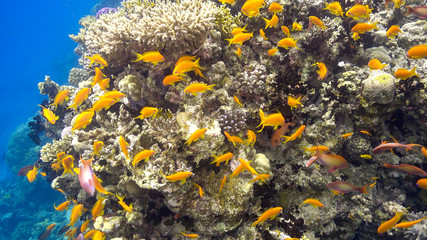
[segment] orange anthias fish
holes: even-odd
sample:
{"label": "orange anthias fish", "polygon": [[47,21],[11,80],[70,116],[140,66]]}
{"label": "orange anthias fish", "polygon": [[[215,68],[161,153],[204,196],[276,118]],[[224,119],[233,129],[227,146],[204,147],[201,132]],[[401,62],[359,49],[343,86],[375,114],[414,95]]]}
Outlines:
{"label": "orange anthias fish", "polygon": [[171,85],[175,85],[175,83],[183,80],[181,76],[173,75],[167,75],[163,80],[163,84],[164,86]]}
{"label": "orange anthias fish", "polygon": [[30,183],[34,181],[36,178],[39,168],[40,167],[36,167],[36,164],[34,164],[33,169],[28,171],[26,174],[26,176],[28,180]]}
{"label": "orange anthias fish", "polygon": [[40,240],[44,240],[48,239],[52,231],[55,227],[56,224],[54,223],[50,225],[49,225],[43,233],[41,233],[37,239]]}
{"label": "orange anthias fish", "polygon": [[288,104],[291,108],[291,110],[295,108],[298,108],[299,105],[302,105],[301,101],[299,100],[301,100],[301,96],[300,96],[297,98],[291,97],[293,96],[288,96],[287,104],[288,102]]}
{"label": "orange anthias fish", "polygon": [[319,18],[315,16],[309,16],[309,28],[307,29],[310,29],[312,25],[314,25],[319,27],[323,30],[327,28]]}
{"label": "orange anthias fish", "polygon": [[174,182],[181,181],[181,185],[183,185],[186,181],[187,178],[193,175],[193,173],[188,171],[178,172],[174,174],[166,176],[160,171],[161,174],[168,180],[172,182]]}
{"label": "orange anthias fish", "polygon": [[283,211],[283,208],[281,207],[274,207],[269,209],[262,214],[261,215],[251,226],[251,227],[255,227],[257,224],[262,223],[268,219],[273,220],[277,215]]}
{"label": "orange anthias fish", "polygon": [[261,36],[262,36],[264,40],[268,40],[268,38],[267,38],[263,29],[260,29],[259,32]]}
{"label": "orange anthias fish", "polygon": [[204,134],[206,133],[207,129],[208,128],[204,128],[202,129],[198,129],[190,135],[190,138],[184,143],[187,144],[189,146],[192,142],[197,141],[199,139],[204,139]]}
{"label": "orange anthias fish", "polygon": [[122,152],[123,152],[127,160],[128,158],[129,160],[129,156],[128,152],[127,147],[129,145],[125,140],[123,136],[119,136],[119,144],[121,148]]}
{"label": "orange anthias fish", "polygon": [[59,116],[56,116],[50,109],[43,107],[45,106],[39,105],[38,106],[42,107],[42,116],[46,118],[46,120],[52,124],[54,124],[57,122],[55,121],[59,119]]}
{"label": "orange anthias fish", "polygon": [[108,66],[108,63],[98,54],[94,54],[94,55],[90,57],[88,56],[84,56],[89,59],[90,59],[90,61],[89,68],[93,63],[97,63],[101,65],[101,69],[102,69],[107,66]]}
{"label": "orange anthias fish", "polygon": [[423,44],[425,45],[417,45],[411,48],[407,53],[407,57],[414,59],[421,59],[427,57],[427,45]]}
{"label": "orange anthias fish", "polygon": [[114,91],[109,91],[98,97],[101,98],[112,98],[117,100],[118,101],[125,97],[126,95],[116,90],[112,90]]}
{"label": "orange anthias fish", "polygon": [[292,27],[292,31],[302,31],[302,25],[301,25],[297,22],[293,22]]}
{"label": "orange anthias fish", "polygon": [[259,9],[265,6],[265,1],[263,0],[247,0],[243,5],[241,9],[241,12],[245,15],[249,17],[254,17],[259,15]]}
{"label": "orange anthias fish", "polygon": [[251,173],[253,175],[259,175],[255,170],[254,168],[250,166],[249,162],[248,162],[245,160],[241,158],[239,158],[239,162],[240,162],[244,169]]}
{"label": "orange anthias fish", "polygon": [[342,8],[339,2],[336,1],[329,4],[329,3],[324,2],[326,6],[325,7],[323,10],[328,10],[334,15],[343,17],[343,13]]}
{"label": "orange anthias fish", "polygon": [[213,91],[213,87],[217,84],[208,85],[204,83],[193,83],[184,89],[185,94],[186,93],[190,93],[197,97],[198,93],[203,93],[209,90]]}
{"label": "orange anthias fish", "polygon": [[416,175],[421,177],[425,177],[427,176],[427,172],[417,167],[411,165],[405,164],[393,165],[385,163],[384,162],[384,166],[387,168],[392,168],[404,171],[405,172],[412,175]]}
{"label": "orange anthias fish", "polygon": [[113,105],[118,102],[116,101],[118,100],[111,98],[102,98],[93,103],[95,104],[93,104],[92,108],[88,109],[88,110],[92,111],[97,112],[103,109],[107,110]]}
{"label": "orange anthias fish", "polygon": [[415,67],[410,70],[405,69],[401,68],[395,71],[394,76],[399,79],[404,80],[405,80],[413,76],[421,77],[416,73],[416,68],[418,67]]}
{"label": "orange anthias fish", "polygon": [[386,35],[386,36],[390,38],[394,38],[399,34],[397,33],[402,33],[402,32],[398,25],[393,25],[387,30]]}
{"label": "orange anthias fish", "polygon": [[261,180],[262,181],[266,184],[268,183],[264,180],[270,177],[272,176],[268,174],[259,174],[258,176],[253,179],[248,183],[250,183]]}
{"label": "orange anthias fish", "polygon": [[98,216],[102,216],[103,214],[103,210],[105,206],[105,202],[106,198],[98,196],[98,200],[97,201],[94,205],[91,211],[92,215],[92,219],[95,220]]}
{"label": "orange anthias fish", "polygon": [[234,94],[233,98],[236,104],[243,108],[244,107],[237,96],[235,95]]}
{"label": "orange anthias fish", "polygon": [[93,175],[93,179],[96,191],[99,191],[97,192],[102,193],[107,195],[108,194],[112,194],[112,193],[105,190],[101,184],[102,182],[102,180],[98,178],[94,173]]}
{"label": "orange anthias fish", "polygon": [[288,27],[286,26],[281,26],[281,29],[284,34],[288,37],[290,37],[290,31]]}
{"label": "orange anthias fish", "polygon": [[295,40],[292,38],[284,38],[280,40],[277,44],[278,47],[281,47],[287,49],[291,48],[295,48],[300,50],[297,45],[297,40]]}
{"label": "orange anthias fish", "polygon": [[370,12],[374,9],[369,9],[369,6],[367,5],[365,6],[360,4],[356,4],[347,11],[346,14],[347,17],[350,17],[358,21],[362,21],[366,19],[369,19],[369,16]]}
{"label": "orange anthias fish", "polygon": [[419,220],[409,221],[402,222],[400,223],[395,225],[394,227],[399,228],[407,228],[411,227],[416,224],[426,219],[427,219],[427,217],[423,217],[425,218],[417,219]]}
{"label": "orange anthias fish", "polygon": [[212,155],[213,158],[214,156],[214,161],[211,162],[210,164],[216,163],[215,164],[217,165],[215,166],[219,166],[222,162],[225,162],[225,164],[228,164],[229,160],[231,160],[232,159],[234,155],[230,152],[228,152],[224,154],[219,156]]}
{"label": "orange anthias fish", "polygon": [[277,48],[271,48],[273,49],[269,49],[267,53],[268,53],[269,56],[271,56],[275,55],[278,50]]}
{"label": "orange anthias fish", "polygon": [[81,105],[88,97],[90,93],[91,89],[92,88],[83,88],[77,93],[73,101],[73,102],[67,109],[71,108],[75,108],[76,112],[77,111],[77,107]]}
{"label": "orange anthias fish", "polygon": [[107,90],[109,87],[110,78],[106,78],[102,80],[100,80],[102,81],[98,83],[98,84],[102,90],[107,91]]}
{"label": "orange anthias fish", "polygon": [[422,189],[427,190],[427,179],[423,178],[425,179],[419,179],[416,183],[417,186]]}
{"label": "orange anthias fish", "polygon": [[315,207],[324,207],[324,206],[320,201],[316,199],[309,198],[305,200],[299,207],[301,208],[301,206],[308,203],[309,204]]}
{"label": "orange anthias fish", "polygon": [[247,146],[251,145],[253,147],[256,141],[256,136],[254,132],[250,130],[248,130],[247,133],[247,140],[245,140]]}
{"label": "orange anthias fish", "polygon": [[145,107],[140,111],[140,115],[134,119],[141,119],[141,120],[145,118],[154,117],[156,116],[159,111],[159,109],[154,107]]}
{"label": "orange anthias fish", "polygon": [[83,112],[76,116],[75,121],[73,118],[72,125],[72,131],[77,130],[81,128],[85,129],[91,122],[95,112],[89,109]]}
{"label": "orange anthias fish", "polygon": [[221,183],[219,191],[220,192],[216,195],[219,196],[226,182],[227,176],[225,175],[222,180]]}
{"label": "orange anthias fish", "polygon": [[401,0],[386,0],[385,4],[385,8],[387,8],[388,3],[393,2],[394,4],[394,8],[398,9],[403,5],[401,4],[405,4],[405,1]]}
{"label": "orange anthias fish", "polygon": [[118,203],[122,206],[124,210],[128,212],[132,212],[133,208],[133,203],[132,203],[129,205],[126,204],[123,200],[126,196],[126,195],[122,197],[119,197],[116,192],[116,196],[119,200]]}
{"label": "orange anthias fish", "polygon": [[326,65],[322,62],[317,62],[312,65],[313,66],[317,65],[318,69],[316,72],[318,73],[318,80],[323,80],[326,76],[328,71],[327,70]]}
{"label": "orange anthias fish", "polygon": [[99,153],[102,149],[104,145],[105,144],[101,141],[96,141],[95,143],[94,141],[93,148],[93,155],[97,155],[99,158]]}
{"label": "orange anthias fish", "polygon": [[274,27],[274,28],[278,26],[277,25],[279,21],[279,19],[275,13],[270,20],[265,18],[263,18],[265,22],[265,29],[269,28]]}
{"label": "orange anthias fish", "polygon": [[64,169],[64,171],[62,175],[64,175],[68,173],[74,175],[73,169],[74,167],[74,157],[71,155],[67,155],[62,161],[62,165]]}
{"label": "orange anthias fish", "polygon": [[56,211],[61,211],[68,210],[68,207],[70,203],[70,201],[66,201],[62,203],[56,207],[54,203],[54,207]]}
{"label": "orange anthias fish", "polygon": [[229,46],[231,46],[231,44],[237,44],[241,45],[246,41],[253,37],[253,33],[240,33],[235,35],[234,34],[233,38],[229,39],[224,39],[227,40],[229,42]]}
{"label": "orange anthias fish", "polygon": [[242,28],[243,27],[239,27],[233,28],[231,34],[234,36],[241,33],[248,32],[247,28],[246,30],[246,25]]}
{"label": "orange anthias fish", "polygon": [[302,146],[302,147],[305,151],[303,152],[308,152],[306,151],[312,152],[316,152],[318,148],[319,151],[325,151],[323,152],[329,151],[329,148],[326,146],[321,145],[319,146],[314,146],[309,148],[307,147]]}
{"label": "orange anthias fish", "polygon": [[377,230],[378,234],[381,234],[386,232],[390,229],[395,226],[395,225],[401,218],[403,214],[403,212],[396,212],[395,216],[389,220],[381,224]]}
{"label": "orange anthias fish", "polygon": [[55,95],[54,102],[49,106],[54,106],[54,110],[56,110],[58,105],[61,105],[65,102],[63,101],[67,101],[68,99],[69,90],[62,90],[64,91],[59,91],[56,96]]}
{"label": "orange anthias fish", "polygon": [[183,232],[181,232],[181,234],[187,237],[192,238],[196,238],[200,236],[197,234],[187,234]]}
{"label": "orange anthias fish", "polygon": [[332,173],[333,172],[340,169],[344,169],[348,167],[348,164],[346,160],[342,157],[338,155],[329,154],[321,152],[320,152],[318,148],[316,154],[311,157],[308,161],[306,165],[306,167],[308,167],[313,163],[316,161],[320,164],[328,167],[329,169],[328,171]]}
{"label": "orange anthias fish", "polygon": [[273,12],[275,14],[279,12],[282,12],[283,8],[283,6],[276,2],[272,2],[268,8],[268,9],[269,12]]}
{"label": "orange anthias fish", "polygon": [[384,68],[384,67],[388,65],[387,64],[383,64],[377,59],[373,59],[368,62],[368,66],[372,72],[372,70],[380,70]]}
{"label": "orange anthias fish", "polygon": [[242,52],[241,48],[239,46],[235,52],[234,52],[239,58],[241,56]]}
{"label": "orange anthias fish", "polygon": [[366,187],[367,189],[368,184],[361,187],[357,187],[349,183],[341,181],[336,181],[338,182],[332,182],[327,184],[328,189],[335,191],[341,194],[345,194],[350,192],[354,192],[367,193]]}
{"label": "orange anthias fish", "polygon": [[365,32],[373,30],[373,29],[378,30],[380,29],[375,25],[379,22],[376,22],[371,24],[369,23],[357,23],[351,30],[352,32],[356,32],[360,34],[364,34]]}
{"label": "orange anthias fish", "polygon": [[144,54],[133,53],[137,55],[137,59],[132,62],[136,62],[143,60],[142,61],[146,62],[150,62],[155,66],[160,62],[166,61],[163,55],[161,55],[159,51],[149,51],[147,52],[142,53]]}
{"label": "orange anthias fish", "polygon": [[[280,136],[282,136],[286,133],[290,131],[289,128],[291,126],[295,126],[295,123],[293,122],[288,122],[283,125],[278,127],[273,133],[271,137],[271,138],[270,142],[272,146],[277,146],[281,143],[283,138]],[[315,149],[314,151],[316,151]]]}
{"label": "orange anthias fish", "polygon": [[206,192],[202,189],[202,187],[196,183],[193,183],[193,186],[194,184],[197,189],[198,187],[198,192],[201,198],[203,198],[203,194]]}
{"label": "orange anthias fish", "polygon": [[286,142],[292,141],[296,139],[301,137],[302,132],[304,131],[306,126],[305,125],[301,125],[291,136],[284,136],[284,135],[280,137],[286,138],[285,139],[283,143],[288,143]]}
{"label": "orange anthias fish", "polygon": [[239,144],[244,144],[244,141],[239,137],[234,135],[230,135],[227,131],[224,131],[224,135],[227,137],[228,141],[232,142],[235,147],[237,142]]}
{"label": "orange anthias fish", "polygon": [[73,207],[70,217],[70,223],[66,226],[70,226],[74,227],[74,225],[79,219],[83,212],[84,207],[83,204],[78,204]]}
{"label": "orange anthias fish", "polygon": [[173,75],[181,76],[185,76],[187,72],[194,71],[196,75],[198,75],[204,78],[203,74],[201,73],[200,69],[204,69],[199,64],[199,59],[192,61],[196,58],[194,56],[190,56],[186,55],[179,58],[175,65],[175,67],[173,71]]}
{"label": "orange anthias fish", "polygon": [[97,84],[98,84],[102,81],[103,77],[104,76],[105,76],[102,72],[100,68],[96,67],[95,70],[95,76],[93,78],[92,87],[93,87]]}
{"label": "orange anthias fish", "polygon": [[260,113],[259,114],[261,121],[259,125],[257,127],[263,126],[262,127],[259,131],[256,132],[261,132],[264,128],[266,126],[274,126],[274,130],[275,130],[280,126],[284,124],[285,124],[285,120],[283,116],[280,112],[268,115],[269,116],[265,116],[264,112],[260,109]]}
{"label": "orange anthias fish", "polygon": [[134,156],[132,163],[133,167],[135,167],[137,163],[138,163],[142,160],[146,160],[144,161],[147,162],[149,158],[155,154],[155,151],[149,150],[142,150]]}

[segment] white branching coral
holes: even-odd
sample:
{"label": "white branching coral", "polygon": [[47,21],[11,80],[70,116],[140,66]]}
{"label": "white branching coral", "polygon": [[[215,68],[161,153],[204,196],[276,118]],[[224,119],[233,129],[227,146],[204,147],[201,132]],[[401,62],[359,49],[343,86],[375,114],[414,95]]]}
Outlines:
{"label": "white branching coral", "polygon": [[86,49],[85,54],[99,53],[112,65],[125,65],[130,59],[134,59],[133,51],[140,53],[146,51],[159,49],[162,53],[175,55],[179,55],[188,50],[193,50],[199,48],[204,42],[209,32],[213,27],[215,23],[215,16],[220,9],[213,2],[201,0],[164,1],[153,1],[131,0],[122,2],[122,6],[116,12],[102,15],[92,23],[85,26],[77,36],[71,36],[73,40],[83,44]]}

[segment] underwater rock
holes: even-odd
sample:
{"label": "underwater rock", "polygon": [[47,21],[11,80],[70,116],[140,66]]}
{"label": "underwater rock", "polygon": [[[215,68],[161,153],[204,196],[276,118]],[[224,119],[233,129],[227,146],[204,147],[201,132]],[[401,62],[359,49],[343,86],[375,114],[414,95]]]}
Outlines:
{"label": "underwater rock", "polygon": [[139,101],[143,97],[142,94],[142,87],[139,79],[134,75],[127,75],[120,80],[118,84],[118,89],[122,92],[124,93],[134,101]]}
{"label": "underwater rock", "polygon": [[395,85],[396,79],[391,75],[381,71],[377,71],[371,74],[368,78],[362,81],[363,87],[364,85],[363,92],[363,96],[367,99],[369,104],[388,104],[394,101],[396,91],[396,87]]}
{"label": "underwater rock", "polygon": [[88,70],[81,68],[72,68],[70,71],[68,79],[68,82],[72,85],[78,87],[80,82],[85,81],[86,81],[90,78],[90,74],[88,71]]}

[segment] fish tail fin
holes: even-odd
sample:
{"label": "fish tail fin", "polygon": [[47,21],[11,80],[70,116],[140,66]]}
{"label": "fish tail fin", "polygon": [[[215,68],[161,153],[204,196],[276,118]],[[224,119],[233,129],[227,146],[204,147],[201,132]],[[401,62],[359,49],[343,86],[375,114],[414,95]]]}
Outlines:
{"label": "fish tail fin", "polygon": [[322,2],[325,3],[325,8],[321,9],[324,10],[330,9],[330,7],[328,3],[326,2]]}
{"label": "fish tail fin", "polygon": [[137,59],[131,62],[137,62],[143,60],[143,55],[139,54],[134,52],[135,56],[136,54]]}
{"label": "fish tail fin", "polygon": [[284,139],[283,143],[287,143],[287,142],[291,141],[291,136],[287,136],[283,135],[281,136],[279,136],[285,138],[285,141]]}
{"label": "fish tail fin", "polygon": [[67,168],[69,169],[65,169],[62,175],[62,176],[67,174],[68,173],[73,175],[74,177],[74,173],[71,168]]}
{"label": "fish tail fin", "polygon": [[229,45],[230,47],[232,43],[232,39],[224,39],[227,40],[229,43]]}
{"label": "fish tail fin", "polygon": [[265,29],[267,29],[269,25],[270,20],[269,20],[265,18],[263,18],[265,22],[266,26]]}
{"label": "fish tail fin", "polygon": [[367,188],[369,184],[368,184],[364,185],[364,186],[360,188],[360,192],[363,193],[368,193]]}
{"label": "fish tail fin", "polygon": [[159,172],[162,176],[166,177],[162,171],[160,169]]}
{"label": "fish tail fin", "polygon": [[377,26],[378,22],[374,22],[373,24],[372,22],[372,28],[376,30],[380,30],[379,29]]}
{"label": "fish tail fin", "polygon": [[383,63],[385,64],[381,64],[380,69],[382,69],[389,64]]}
{"label": "fish tail fin", "polygon": [[407,6],[405,6],[408,12],[403,16],[407,16],[413,13],[414,13],[414,8]]}
{"label": "fish tail fin", "polygon": [[217,85],[215,84],[211,84],[213,85],[209,85],[208,84],[207,89],[212,90],[213,90],[213,87]]}
{"label": "fish tail fin", "polygon": [[302,146],[300,147],[304,149],[304,153],[305,152],[309,151],[309,148],[304,146]]}
{"label": "fish tail fin", "polygon": [[384,162],[384,167],[389,168],[393,167],[392,166],[392,165],[385,163]]}
{"label": "fish tail fin", "polygon": [[261,121],[259,125],[258,124],[257,128],[261,126],[262,124],[262,128],[258,131],[256,132],[261,132],[263,129],[265,125],[265,116],[264,112],[260,109],[260,113],[259,114]]}
{"label": "fish tail fin", "polygon": [[209,164],[217,163],[218,156],[212,155],[210,156],[214,157],[214,161],[213,161]]}
{"label": "fish tail fin", "polygon": [[421,77],[415,72],[417,67],[416,66],[410,70],[411,74],[411,76],[416,76]]}
{"label": "fish tail fin", "polygon": [[90,60],[90,63],[88,67],[89,67],[94,63],[95,59],[89,56],[84,56]]}
{"label": "fish tail fin", "polygon": [[301,104],[301,96],[300,96],[296,99],[296,103]]}
{"label": "fish tail fin", "polygon": [[251,226],[252,227],[258,226],[257,225],[259,222],[259,220],[255,221]]}

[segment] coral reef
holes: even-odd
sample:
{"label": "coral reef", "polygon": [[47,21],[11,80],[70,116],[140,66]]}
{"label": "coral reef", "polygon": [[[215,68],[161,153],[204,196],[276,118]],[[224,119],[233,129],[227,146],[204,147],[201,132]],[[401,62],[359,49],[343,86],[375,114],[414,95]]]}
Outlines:
{"label": "coral reef", "polygon": [[[397,169],[383,167],[384,163],[393,164],[408,164],[426,169],[420,145],[407,152],[402,147],[376,154],[372,151],[384,141],[394,141],[426,145],[427,133],[427,100],[426,87],[427,59],[410,59],[405,53],[412,47],[426,42],[427,21],[403,15],[404,8],[393,8],[377,1],[367,0],[361,2],[374,10],[368,14],[372,23],[377,22],[377,28],[354,37],[352,29],[358,21],[332,14],[320,0],[277,1],[284,9],[278,12],[278,27],[266,28],[264,19],[272,19],[273,14],[267,9],[273,1],[268,1],[249,13],[260,16],[246,17],[241,10],[243,2],[219,7],[216,2],[199,0],[163,1],[130,0],[122,2],[115,12],[109,10],[97,17],[89,16],[79,21],[83,27],[78,35],[71,36],[79,45],[76,50],[82,57],[79,62],[83,68],[72,68],[69,78],[70,86],[59,86],[47,77],[39,86],[40,92],[50,99],[41,105],[49,107],[58,91],[70,90],[70,100],[75,98],[79,90],[91,87],[90,94],[75,111],[69,99],[54,112],[60,118],[55,125],[35,120],[32,135],[36,142],[41,130],[51,141],[40,149],[40,163],[53,189],[63,189],[67,197],[91,209],[99,197],[105,197],[105,213],[90,223],[88,230],[97,229],[112,239],[173,239],[181,237],[181,232],[199,234],[201,239],[283,239],[289,237],[304,239],[378,239],[377,228],[397,212],[403,212],[408,220],[424,217],[426,193],[414,184],[420,178]],[[54,169],[60,151],[74,157],[73,167],[77,167],[82,159],[94,158],[91,164],[94,175],[100,179],[105,191],[97,187],[97,194],[91,197],[81,188],[76,174],[64,174],[65,163]],[[425,222],[409,230],[390,229],[386,234],[390,239],[421,238],[425,236]],[[94,70],[102,61],[90,65],[86,57],[100,54],[109,66],[103,66],[101,79],[110,78],[109,87],[103,89]],[[272,207],[283,207],[283,211],[273,220],[251,227],[261,214]],[[87,125],[77,128],[81,114],[106,99],[106,105],[92,114]],[[135,54],[156,50],[165,58],[158,63],[149,57],[135,64]],[[398,68],[415,68],[418,75],[401,81],[393,75]],[[224,39],[232,39],[237,27],[243,28],[251,35],[237,44],[230,44]],[[351,183],[353,191],[331,192],[326,185],[333,182]],[[288,49],[279,47],[273,55],[270,51],[285,37],[294,39],[297,47]],[[386,37],[386,31],[392,24],[399,24],[402,31],[394,38]],[[367,63],[374,58],[388,65],[379,70],[371,70]],[[320,208],[300,204],[310,197],[318,200],[326,207]],[[199,82],[210,86],[206,89],[200,85],[197,93],[190,94],[184,89]],[[279,27],[286,26],[291,30],[294,23],[302,24],[303,31],[292,30],[289,37]],[[234,155],[217,166],[212,163],[215,156],[221,156],[227,153]],[[163,79],[170,75],[181,79],[172,86],[163,86]],[[103,98],[104,94],[111,94],[114,89],[123,93],[125,97]],[[339,1],[346,12],[354,5],[353,1]],[[289,96],[301,100],[301,107],[288,104]],[[94,153],[94,142],[103,141],[99,155]],[[316,16],[326,28],[319,27],[319,23],[309,21],[307,16]],[[348,167],[341,169],[332,164],[343,159]],[[246,159],[253,169],[237,173],[244,165]],[[139,157],[144,150],[152,152],[143,162]],[[144,107],[150,108],[153,113],[139,117]],[[81,222],[92,219],[88,212],[79,217]],[[291,141],[282,144],[283,136],[293,136]],[[315,145],[329,148],[321,153]],[[265,31],[265,38],[258,34],[261,28]],[[254,172],[265,179],[255,180]],[[204,134],[194,136],[199,129]],[[320,62],[326,66],[322,73]],[[256,127],[264,124],[262,132]],[[179,67],[185,73],[177,74]],[[235,95],[243,107],[234,100]]]}

